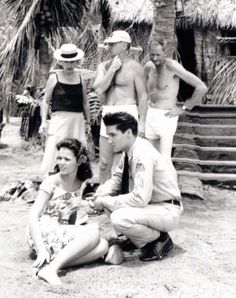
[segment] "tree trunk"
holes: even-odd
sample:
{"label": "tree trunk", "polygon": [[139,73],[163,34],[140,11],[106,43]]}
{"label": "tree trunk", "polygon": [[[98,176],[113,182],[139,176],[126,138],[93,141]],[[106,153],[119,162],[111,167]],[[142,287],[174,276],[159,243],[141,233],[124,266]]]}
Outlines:
{"label": "tree trunk", "polygon": [[167,53],[168,57],[172,58],[176,48],[175,27],[176,11],[175,0],[163,0],[163,2],[159,0],[152,0],[154,7],[154,13],[153,26],[151,35],[150,39],[155,40],[162,39],[166,41],[167,45]]}
{"label": "tree trunk", "polygon": [[39,58],[39,68],[40,66],[39,75],[39,85],[44,87],[48,78],[50,66],[49,52],[48,48],[48,44],[43,35],[42,37],[41,35],[40,39]]}

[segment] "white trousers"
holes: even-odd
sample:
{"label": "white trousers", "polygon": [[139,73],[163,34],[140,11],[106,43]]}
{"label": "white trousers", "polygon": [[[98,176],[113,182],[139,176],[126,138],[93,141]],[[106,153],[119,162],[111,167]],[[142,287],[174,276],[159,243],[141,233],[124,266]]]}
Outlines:
{"label": "white trousers", "polygon": [[158,238],[160,236],[160,232],[168,232],[176,228],[180,221],[180,218],[183,211],[182,205],[180,206],[168,203],[158,203],[156,204],[150,204],[147,206],[142,208],[130,207],[122,208],[118,209],[111,213],[110,218],[113,226],[117,233],[121,233],[131,240],[138,248],[142,248],[142,247]]}
{"label": "white trousers", "polygon": [[146,117],[145,130],[145,137],[149,139],[158,139],[159,137],[166,136],[171,136],[173,137],[176,131],[177,127],[178,120],[178,116],[173,117],[169,117],[165,115],[169,110],[160,109],[149,107],[148,108]]}

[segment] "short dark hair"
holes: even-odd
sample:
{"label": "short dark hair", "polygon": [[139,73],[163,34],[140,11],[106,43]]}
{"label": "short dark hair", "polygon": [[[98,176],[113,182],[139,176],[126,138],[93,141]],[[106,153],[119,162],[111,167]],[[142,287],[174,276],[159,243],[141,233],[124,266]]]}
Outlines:
{"label": "short dark hair", "polygon": [[131,129],[134,136],[137,136],[138,132],[138,123],[136,119],[131,115],[129,113],[123,112],[117,112],[113,113],[107,113],[103,118],[103,120],[105,124],[105,126],[111,126],[115,125],[117,129],[124,133],[126,130]]}
{"label": "short dark hair", "polygon": [[[79,140],[71,138],[66,138],[64,139],[58,143],[57,143],[56,147],[58,151],[62,148],[66,148],[72,151],[74,154],[77,160],[82,156],[84,156],[86,157],[86,161],[80,164],[78,168],[77,174],[77,178],[82,181],[84,181],[87,179],[92,177],[92,172],[89,159],[88,154],[86,149]],[[60,171],[59,170],[58,166],[56,164],[55,171],[56,172]]]}

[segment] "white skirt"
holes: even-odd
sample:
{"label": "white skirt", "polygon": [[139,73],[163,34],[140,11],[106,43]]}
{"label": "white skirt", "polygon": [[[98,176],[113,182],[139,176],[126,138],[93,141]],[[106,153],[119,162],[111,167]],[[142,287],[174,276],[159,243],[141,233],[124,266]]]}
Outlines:
{"label": "white skirt", "polygon": [[87,146],[86,134],[85,129],[84,117],[83,113],[58,111],[53,113],[51,117],[45,146],[45,150],[41,167],[41,171],[45,174],[53,171],[56,163],[56,159],[57,153],[56,144],[62,140],[66,138],[73,138],[77,139],[85,146]]}

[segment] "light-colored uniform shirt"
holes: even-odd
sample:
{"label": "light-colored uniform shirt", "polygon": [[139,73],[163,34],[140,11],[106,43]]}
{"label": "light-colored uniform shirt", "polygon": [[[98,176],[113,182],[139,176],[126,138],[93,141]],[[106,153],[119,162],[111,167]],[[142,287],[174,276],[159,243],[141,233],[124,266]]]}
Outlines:
{"label": "light-colored uniform shirt", "polygon": [[98,188],[98,194],[105,197],[102,198],[103,206],[112,211],[119,208],[130,207],[145,207],[147,204],[158,203],[168,200],[172,200],[174,199],[181,200],[181,196],[178,184],[176,171],[173,165],[165,161],[164,157],[145,139],[137,137],[132,147],[128,152],[129,166],[129,194],[120,194],[124,161],[124,154],[121,159],[118,168],[111,178]]}

